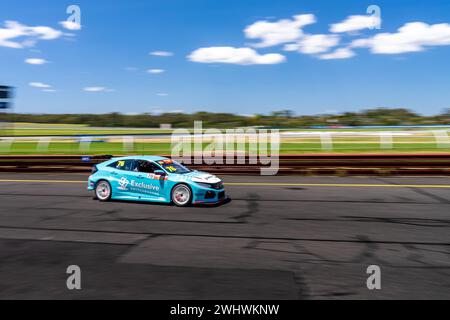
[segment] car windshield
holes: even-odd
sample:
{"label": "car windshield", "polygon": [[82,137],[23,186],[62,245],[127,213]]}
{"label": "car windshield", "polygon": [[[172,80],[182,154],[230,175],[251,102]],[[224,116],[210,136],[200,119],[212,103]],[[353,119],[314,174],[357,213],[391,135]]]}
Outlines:
{"label": "car windshield", "polygon": [[192,170],[170,159],[165,159],[167,160],[162,160],[157,162],[160,166],[164,168],[167,172],[172,173],[181,174],[185,174],[191,172]]}

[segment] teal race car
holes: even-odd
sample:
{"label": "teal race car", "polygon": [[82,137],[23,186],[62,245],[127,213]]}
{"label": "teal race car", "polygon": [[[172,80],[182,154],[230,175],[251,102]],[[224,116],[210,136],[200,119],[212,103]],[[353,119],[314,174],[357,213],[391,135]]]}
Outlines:
{"label": "teal race car", "polygon": [[149,202],[172,203],[178,206],[183,207],[192,204],[215,204],[227,200],[222,180],[209,173],[192,170],[181,164],[168,158],[156,156],[132,156],[128,157],[115,158],[93,166],[92,173],[88,180],[88,190],[94,191],[96,199],[101,201],[116,200],[145,201]]}

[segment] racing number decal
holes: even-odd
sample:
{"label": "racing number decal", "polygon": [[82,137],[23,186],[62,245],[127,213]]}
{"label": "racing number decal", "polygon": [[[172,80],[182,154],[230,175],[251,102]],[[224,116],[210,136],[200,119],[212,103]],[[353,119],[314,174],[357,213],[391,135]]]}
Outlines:
{"label": "racing number decal", "polygon": [[[172,164],[174,164],[173,160],[169,159],[165,159],[167,160],[162,160],[158,162],[164,169],[171,173],[173,173],[177,172],[177,168]],[[167,180],[167,177],[165,177],[164,180]]]}
{"label": "racing number decal", "polygon": [[118,165],[116,166],[121,167],[125,166],[125,161],[118,161]]}
{"label": "racing number decal", "polygon": [[166,169],[167,170],[171,172],[175,172],[178,170],[173,166],[170,166],[166,167]]}

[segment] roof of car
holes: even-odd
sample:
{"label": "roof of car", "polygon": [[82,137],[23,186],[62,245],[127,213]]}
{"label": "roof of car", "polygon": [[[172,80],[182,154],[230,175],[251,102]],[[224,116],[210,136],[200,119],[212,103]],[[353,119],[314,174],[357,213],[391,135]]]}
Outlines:
{"label": "roof of car", "polygon": [[111,159],[113,160],[140,160],[157,161],[169,159],[167,157],[155,156],[128,156],[126,157],[121,157]]}

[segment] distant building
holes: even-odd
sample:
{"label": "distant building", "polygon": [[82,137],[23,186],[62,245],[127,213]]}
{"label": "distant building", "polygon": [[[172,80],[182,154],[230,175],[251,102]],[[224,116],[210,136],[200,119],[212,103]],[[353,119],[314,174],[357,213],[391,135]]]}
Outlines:
{"label": "distant building", "polygon": [[160,124],[160,129],[169,130],[173,129],[172,128],[172,125],[170,124]]}
{"label": "distant building", "polygon": [[0,85],[0,109],[3,110],[7,109],[11,107],[11,100],[13,96],[13,88],[9,86],[6,86]]}
{"label": "distant building", "polygon": [[[13,87],[8,86],[0,85],[0,116],[2,113],[5,114],[12,108],[13,88]],[[5,119],[0,119],[0,137],[10,136],[13,132],[13,124],[9,122]]]}

